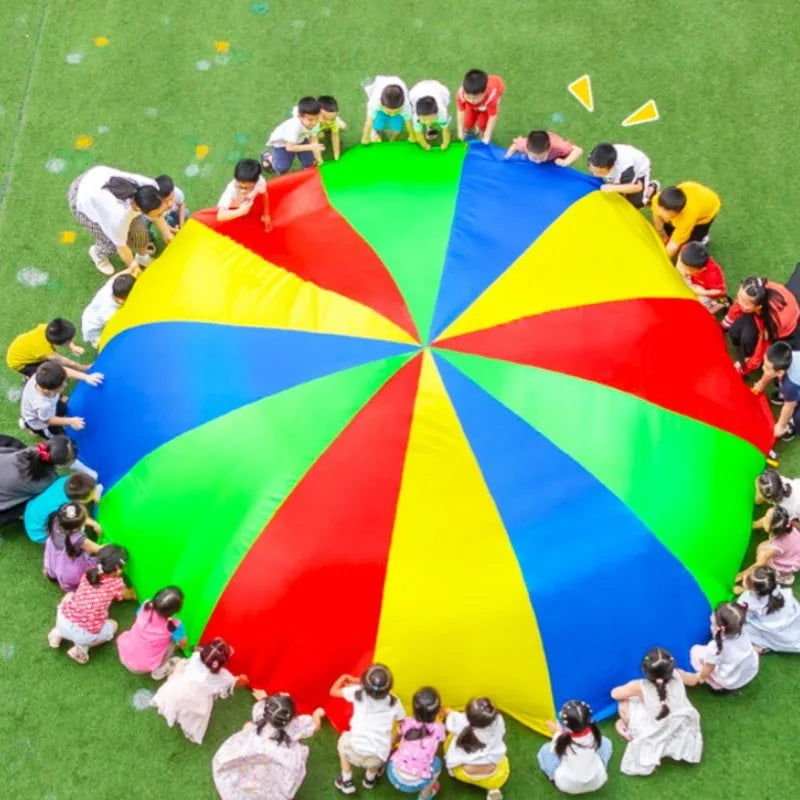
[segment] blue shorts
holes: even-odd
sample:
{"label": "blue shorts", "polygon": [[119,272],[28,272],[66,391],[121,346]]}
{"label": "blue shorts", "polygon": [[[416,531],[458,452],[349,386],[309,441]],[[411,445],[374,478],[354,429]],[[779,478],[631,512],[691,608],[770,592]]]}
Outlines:
{"label": "blue shorts", "polygon": [[399,779],[395,772],[392,760],[387,763],[386,770],[386,774],[392,786],[402,792],[407,793],[417,793],[426,789],[436,780],[436,776],[441,772],[442,766],[441,758],[436,757],[432,765],[433,773],[433,777],[429,779],[421,779],[415,783],[407,783]]}
{"label": "blue shorts", "polygon": [[378,109],[373,120],[373,128],[377,131],[384,131],[387,127],[394,133],[399,133],[403,130],[405,123],[402,113],[391,115],[385,113],[382,109]]}

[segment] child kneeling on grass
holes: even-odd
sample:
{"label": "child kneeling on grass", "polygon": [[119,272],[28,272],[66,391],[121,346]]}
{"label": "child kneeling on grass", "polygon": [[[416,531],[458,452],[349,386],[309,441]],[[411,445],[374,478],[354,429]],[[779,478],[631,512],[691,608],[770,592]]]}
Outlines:
{"label": "child kneeling on grass", "polygon": [[102,380],[102,374],[87,375],[91,365],[85,365],[57,353],[57,347],[67,348],[73,354],[79,356],[84,354],[84,349],[73,342],[76,332],[74,324],[64,318],[56,318],[45,324],[40,324],[30,330],[15,337],[9,345],[6,355],[7,365],[27,378],[33,376],[39,366],[46,361],[54,361],[64,367],[69,378],[85,381],[91,385],[98,385]]}
{"label": "child kneeling on grass", "polygon": [[676,267],[689,287],[697,296],[702,305],[713,314],[717,313],[727,307],[725,278],[720,267],[709,255],[705,246],[699,242],[688,242],[679,252]]}
{"label": "child kneeling on grass", "polygon": [[368,789],[373,788],[389,757],[391,749],[394,722],[404,719],[406,715],[402,704],[391,692],[393,678],[389,668],[381,664],[372,664],[359,679],[347,674],[340,676],[334,683],[330,691],[331,697],[342,698],[352,704],[353,710],[349,730],[340,735],[337,747],[340,760],[341,770],[334,783],[335,788],[347,795],[355,794],[356,788],[353,779],[353,767],[363,768],[366,772],[361,785]]}
{"label": "child kneeling on grass", "polygon": [[88,515],[84,507],[76,503],[66,503],[56,512],[50,515],[48,523],[48,536],[45,544],[43,560],[43,571],[46,577],[57,583],[62,590],[69,592],[77,589],[85,572],[96,565],[95,557],[101,548],[97,543],[88,537],[85,528],[98,526]]}
{"label": "child kneeling on grass", "polygon": [[800,351],[796,356],[790,344],[784,341],[777,341],[770,345],[765,354],[762,367],[762,376],[753,387],[755,393],[763,392],[770,381],[775,380],[778,384],[778,390],[769,398],[772,403],[782,407],[774,427],[774,435],[785,441],[792,441],[800,427],[800,412],[797,407],[800,400]]}
{"label": "child kneeling on grass", "polygon": [[516,154],[520,154],[537,164],[552,162],[559,166],[570,166],[582,155],[583,149],[555,133],[543,130],[532,130],[527,137],[519,136],[513,140],[505,155],[506,160],[511,158]]}
{"label": "child kneeling on grass", "polygon": [[378,75],[365,89],[367,97],[366,116],[361,140],[362,144],[367,145],[374,141],[380,141],[383,134],[388,131],[388,137],[390,141],[396,140],[405,127],[410,142],[415,143],[416,139],[411,120],[412,113],[407,86],[403,80],[396,76],[388,76]]}
{"label": "child kneeling on grass", "polygon": [[300,99],[292,116],[276,127],[269,136],[262,158],[262,167],[266,170],[280,175],[289,171],[296,156],[304,169],[323,163],[322,153],[326,148],[319,140],[320,129],[319,124],[321,107],[317,99],[309,96]]}

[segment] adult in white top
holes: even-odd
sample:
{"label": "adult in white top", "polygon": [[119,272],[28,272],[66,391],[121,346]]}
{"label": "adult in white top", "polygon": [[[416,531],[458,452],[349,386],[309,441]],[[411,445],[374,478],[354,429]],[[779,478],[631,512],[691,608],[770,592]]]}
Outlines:
{"label": "adult in white top", "polygon": [[438,81],[430,79],[426,79],[418,82],[410,89],[409,94],[412,116],[412,125],[418,144],[427,150],[431,148],[430,141],[436,138],[437,129],[441,131],[442,139],[441,149],[445,150],[450,144],[450,133],[449,124],[451,119],[449,109],[451,96],[448,88]]}
{"label": "adult in white top", "polygon": [[642,151],[630,145],[620,144],[600,143],[594,147],[589,156],[589,170],[593,176],[602,178],[605,182],[601,188],[602,191],[622,194],[637,208],[641,209],[658,189],[658,184],[651,180],[651,163],[649,157]]}
{"label": "adult in white top", "polygon": [[68,203],[77,222],[95,236],[95,242],[89,249],[90,256],[98,270],[110,276],[114,271],[109,258],[115,251],[128,269],[149,263],[149,235],[140,214],[153,222],[168,240],[170,234],[166,222],[161,215],[163,200],[154,179],[99,164],[89,169],[73,181],[68,192]]}
{"label": "adult in white top", "polygon": [[82,334],[84,341],[88,342],[96,349],[106,324],[126,300],[135,282],[134,276],[129,271],[124,271],[110,278],[98,291],[92,300],[83,311],[81,319]]}
{"label": "adult in white top", "polygon": [[776,573],[772,568],[763,566],[753,569],[745,579],[746,590],[739,598],[738,602],[746,608],[745,630],[756,648],[763,651],[800,653],[800,605],[794,595],[791,588],[778,586]]}

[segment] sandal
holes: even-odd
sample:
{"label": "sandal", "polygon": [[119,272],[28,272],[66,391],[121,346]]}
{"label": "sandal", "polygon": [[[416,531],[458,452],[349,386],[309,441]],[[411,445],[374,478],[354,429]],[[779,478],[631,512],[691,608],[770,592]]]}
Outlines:
{"label": "sandal", "polygon": [[77,646],[74,646],[67,651],[68,656],[79,664],[84,665],[88,662],[90,656],[86,652]]}
{"label": "sandal", "polygon": [[51,648],[56,649],[60,647],[62,641],[62,637],[59,632],[57,628],[53,628],[48,634],[48,643]]}

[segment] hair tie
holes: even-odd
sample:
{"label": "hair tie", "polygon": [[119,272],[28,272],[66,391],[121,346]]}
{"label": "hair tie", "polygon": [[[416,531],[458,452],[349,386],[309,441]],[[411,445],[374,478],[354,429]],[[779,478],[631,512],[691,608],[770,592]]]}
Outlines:
{"label": "hair tie", "polygon": [[98,562],[96,565],[96,569],[99,576],[100,575],[104,573],[102,565]]}
{"label": "hair tie", "polygon": [[655,682],[657,684],[663,684],[664,682],[663,678],[657,678]]}
{"label": "hair tie", "polygon": [[36,447],[37,454],[42,461],[47,462],[51,462],[51,455],[48,448],[47,444],[43,443],[39,443]]}

